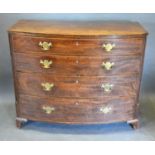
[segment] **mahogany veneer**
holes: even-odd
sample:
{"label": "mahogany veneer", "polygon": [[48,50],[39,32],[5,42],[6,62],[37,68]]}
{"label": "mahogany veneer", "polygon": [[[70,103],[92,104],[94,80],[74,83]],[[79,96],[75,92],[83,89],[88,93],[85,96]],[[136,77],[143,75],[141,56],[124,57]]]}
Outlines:
{"label": "mahogany veneer", "polygon": [[137,129],[138,126],[138,101],[144,56],[145,44],[147,33],[140,24],[135,22],[121,21],[89,21],[85,22],[81,21],[46,21],[22,20],[9,29],[9,36],[11,51],[14,79],[16,100],[17,120],[16,118],[17,127],[21,127],[22,123],[29,120],[55,123],[84,124],[110,123],[115,122],[127,122]]}

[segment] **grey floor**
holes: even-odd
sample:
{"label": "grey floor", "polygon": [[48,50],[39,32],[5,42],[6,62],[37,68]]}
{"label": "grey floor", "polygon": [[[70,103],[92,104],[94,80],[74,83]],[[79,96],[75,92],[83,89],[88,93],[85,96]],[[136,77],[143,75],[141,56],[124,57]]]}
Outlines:
{"label": "grey floor", "polygon": [[140,99],[141,104],[140,109],[140,118],[141,128],[137,130],[133,130],[130,126],[125,123],[118,123],[106,125],[86,125],[88,126],[80,125],[70,125],[50,124],[38,122],[30,122],[25,125],[22,129],[17,129],[15,125],[15,111],[14,100],[13,89],[11,83],[8,83],[8,86],[1,87],[0,98],[0,140],[54,140],[59,141],[68,140],[80,140],[84,141],[93,140],[93,141],[98,140],[98,141],[103,140],[111,141],[118,140],[145,140],[155,140],[155,96],[151,95],[151,94],[146,96],[142,95]]}

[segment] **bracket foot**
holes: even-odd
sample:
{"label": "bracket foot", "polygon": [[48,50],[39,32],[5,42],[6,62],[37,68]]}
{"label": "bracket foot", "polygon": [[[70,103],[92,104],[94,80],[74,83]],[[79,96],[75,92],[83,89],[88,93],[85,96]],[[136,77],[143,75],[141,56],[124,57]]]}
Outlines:
{"label": "bracket foot", "polygon": [[139,122],[139,120],[137,119],[133,119],[135,120],[131,120],[127,122],[133,129],[138,129],[140,127]]}

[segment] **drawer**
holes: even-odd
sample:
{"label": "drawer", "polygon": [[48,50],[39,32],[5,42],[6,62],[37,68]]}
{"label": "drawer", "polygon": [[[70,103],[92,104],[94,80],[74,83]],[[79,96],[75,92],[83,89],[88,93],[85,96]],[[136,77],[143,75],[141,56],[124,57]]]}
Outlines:
{"label": "drawer", "polygon": [[[110,39],[106,38],[100,39],[75,39],[63,38],[65,39],[60,38],[56,38],[38,37],[15,34],[12,36],[13,44],[13,50],[16,52],[21,52],[28,53],[32,52],[49,53],[53,55],[81,55],[86,56],[107,55],[135,55],[139,54],[143,51],[143,47],[144,39],[142,38],[128,38],[116,39],[112,38]],[[114,48],[112,45],[112,50],[111,47],[106,45],[109,44],[114,45]],[[106,48],[108,51],[111,49],[111,53],[106,51]],[[44,46],[44,51],[43,49]]]}
{"label": "drawer", "polygon": [[19,99],[20,104],[17,104],[18,114],[21,117],[33,120],[52,122],[59,123],[71,123],[75,124],[88,123],[86,124],[93,123],[101,123],[121,121],[126,121],[134,118],[135,112],[135,102],[133,98],[128,99],[128,98],[123,97],[121,98],[117,97],[100,99],[79,99],[71,98],[73,99],[59,98],[51,98],[53,99],[38,97],[21,95],[20,94]]}
{"label": "drawer", "polygon": [[65,97],[92,98],[96,98],[106,96],[135,96],[139,86],[138,77],[131,77],[131,76],[127,78],[119,77],[109,77],[111,78],[105,77],[92,77],[94,78],[86,77],[64,77],[66,78],[60,77],[55,77],[48,75],[41,74],[43,75],[41,75],[33,73],[34,74],[22,73],[18,73],[17,76],[17,84],[20,94],[24,94],[47,97]]}
{"label": "drawer", "polygon": [[[141,58],[142,57],[136,56],[110,56],[98,57],[68,56],[51,56],[47,54],[43,55],[36,53],[38,54],[25,54],[18,53],[14,54],[14,60],[15,66],[17,71],[28,72],[34,72],[49,73],[57,75],[66,75],[71,76],[69,75],[76,76],[74,75],[81,76],[98,76],[107,75],[124,74],[131,73],[140,72]],[[112,67],[111,69],[108,63],[113,66]]]}

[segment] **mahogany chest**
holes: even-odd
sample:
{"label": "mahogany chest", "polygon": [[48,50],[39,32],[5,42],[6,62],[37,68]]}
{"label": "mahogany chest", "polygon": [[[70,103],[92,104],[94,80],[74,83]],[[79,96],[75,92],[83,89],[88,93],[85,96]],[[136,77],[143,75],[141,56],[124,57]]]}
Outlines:
{"label": "mahogany chest", "polygon": [[126,21],[48,21],[22,20],[9,29],[9,36],[11,52],[16,100],[16,110],[17,114],[16,121],[17,127],[21,127],[23,123],[29,120],[56,123],[79,124],[95,124],[102,123],[127,122],[135,128],[138,128],[138,99],[143,65],[145,44],[147,33],[139,23]]}

